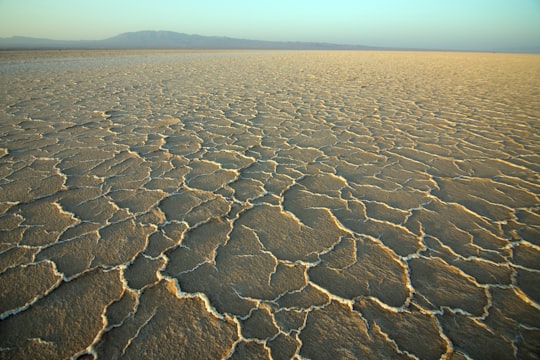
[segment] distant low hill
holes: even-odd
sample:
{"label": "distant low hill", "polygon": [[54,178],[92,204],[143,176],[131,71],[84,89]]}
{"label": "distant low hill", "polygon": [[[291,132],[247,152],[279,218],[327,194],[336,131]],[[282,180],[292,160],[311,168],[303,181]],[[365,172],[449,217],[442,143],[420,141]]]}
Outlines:
{"label": "distant low hill", "polygon": [[320,50],[358,50],[381,49],[381,48],[367,46],[309,42],[287,42],[252,40],[214,36],[205,36],[165,31],[140,31],[138,32],[128,32],[107,39],[97,40],[68,41],[16,36],[8,38],[0,38],[0,49],[8,50],[27,49],[285,49]]}

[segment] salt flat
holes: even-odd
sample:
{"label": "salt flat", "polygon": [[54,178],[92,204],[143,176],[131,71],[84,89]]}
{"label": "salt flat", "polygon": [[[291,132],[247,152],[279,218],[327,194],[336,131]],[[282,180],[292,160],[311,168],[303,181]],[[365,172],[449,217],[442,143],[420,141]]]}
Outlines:
{"label": "salt flat", "polygon": [[540,350],[540,55],[407,52],[155,52],[57,51],[53,52],[0,52],[0,358],[173,358],[290,359],[383,358],[438,359],[537,358]]}

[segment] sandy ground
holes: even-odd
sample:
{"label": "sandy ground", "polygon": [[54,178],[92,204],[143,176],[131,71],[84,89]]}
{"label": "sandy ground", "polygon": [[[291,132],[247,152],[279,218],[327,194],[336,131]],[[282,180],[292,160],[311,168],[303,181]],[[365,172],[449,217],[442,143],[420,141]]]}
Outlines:
{"label": "sandy ground", "polygon": [[466,359],[535,359],[540,351],[540,56],[499,54],[391,52],[56,52],[0,52],[0,358],[129,358],[334,359],[343,358]]}

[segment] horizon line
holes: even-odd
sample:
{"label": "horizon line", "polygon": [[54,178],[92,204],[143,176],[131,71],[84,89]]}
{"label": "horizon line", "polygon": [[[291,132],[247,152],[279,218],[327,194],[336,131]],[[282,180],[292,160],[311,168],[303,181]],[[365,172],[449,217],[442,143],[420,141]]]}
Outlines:
{"label": "horizon line", "polygon": [[[0,41],[0,50],[4,51],[9,50],[46,50],[77,49],[81,50],[102,49],[126,49],[185,50],[195,50],[199,49],[216,50],[280,50],[280,48],[262,47],[263,44],[269,45],[274,44],[307,46],[308,48],[298,48],[297,50],[363,50],[402,51],[468,52],[491,53],[540,54],[540,47],[526,47],[513,49],[509,48],[491,49],[436,48],[432,47],[411,47],[375,45],[369,45],[320,41],[280,40],[266,40],[234,37],[223,35],[203,35],[195,33],[188,33],[169,30],[139,30],[122,32],[115,35],[100,39],[88,39],[68,40],[20,35],[13,35],[9,37],[0,37],[0,39],[5,41],[21,39],[32,41],[47,41],[61,43],[65,46],[58,44],[27,45],[23,44],[2,44]],[[221,48],[216,46],[204,48],[198,46],[192,48],[184,46],[180,47],[174,47],[173,45],[152,47],[147,45],[144,46],[140,45],[132,47],[126,46],[86,47],[76,46],[79,44],[111,41],[123,35],[132,34],[141,34],[144,33],[164,33],[180,35],[191,37],[197,37],[209,39],[218,39],[234,41],[242,41],[254,43],[259,42],[261,47],[237,47],[239,48],[225,47]],[[335,47],[332,49],[327,49],[309,48],[311,46],[322,46]],[[294,48],[283,48],[283,50],[295,50]]]}

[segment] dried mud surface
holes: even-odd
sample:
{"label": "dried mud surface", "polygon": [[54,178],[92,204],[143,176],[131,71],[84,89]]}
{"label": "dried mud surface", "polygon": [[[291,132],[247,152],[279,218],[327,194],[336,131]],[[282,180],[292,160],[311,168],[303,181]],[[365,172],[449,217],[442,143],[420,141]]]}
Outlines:
{"label": "dried mud surface", "polygon": [[540,57],[531,55],[389,52],[0,52],[0,359],[100,358],[329,359],[347,358],[452,359],[537,359],[540,352],[540,136]]}

